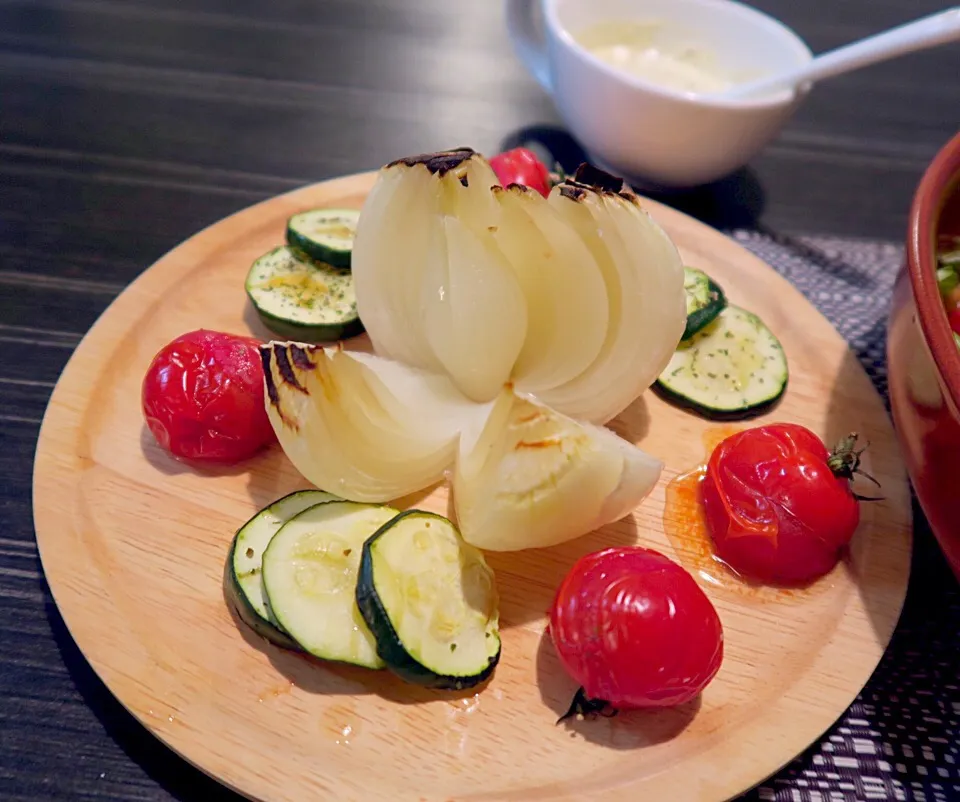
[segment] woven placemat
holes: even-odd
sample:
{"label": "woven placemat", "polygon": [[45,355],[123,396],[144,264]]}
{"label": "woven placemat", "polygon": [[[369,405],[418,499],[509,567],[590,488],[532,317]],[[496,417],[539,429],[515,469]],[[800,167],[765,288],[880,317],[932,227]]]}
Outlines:
{"label": "woven placemat", "polygon": [[[775,776],[745,796],[741,802],[869,802],[880,800],[907,800],[919,802],[960,802],[960,591],[915,504],[916,528],[913,566],[906,604],[894,637],[874,675],[853,704],[821,741]],[[833,238],[788,238],[765,232],[727,232],[792,282],[844,335],[886,401],[887,377],[885,351],[886,323],[893,284],[903,259],[903,249],[893,244]]]}

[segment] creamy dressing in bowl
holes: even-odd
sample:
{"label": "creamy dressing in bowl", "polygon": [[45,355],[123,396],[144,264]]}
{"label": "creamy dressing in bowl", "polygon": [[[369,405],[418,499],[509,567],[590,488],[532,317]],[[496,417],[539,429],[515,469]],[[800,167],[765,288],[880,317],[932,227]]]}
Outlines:
{"label": "creamy dressing in bowl", "polygon": [[686,93],[706,94],[721,92],[742,81],[760,77],[761,71],[729,70],[719,65],[713,52],[708,48],[683,39],[677,31],[665,30],[661,23],[649,22],[606,21],[594,25],[581,32],[575,39],[589,53],[614,69],[665,88]]}

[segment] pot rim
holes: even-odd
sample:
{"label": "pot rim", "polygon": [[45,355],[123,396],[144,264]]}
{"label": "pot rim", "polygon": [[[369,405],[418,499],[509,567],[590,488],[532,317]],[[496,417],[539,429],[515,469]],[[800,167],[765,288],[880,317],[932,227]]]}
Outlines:
{"label": "pot rim", "polygon": [[947,392],[955,406],[960,406],[960,349],[955,342],[936,280],[936,262],[937,240],[941,215],[948,199],[960,184],[960,132],[942,148],[926,170],[917,188],[910,211],[906,254],[910,280],[917,308],[920,325]]}

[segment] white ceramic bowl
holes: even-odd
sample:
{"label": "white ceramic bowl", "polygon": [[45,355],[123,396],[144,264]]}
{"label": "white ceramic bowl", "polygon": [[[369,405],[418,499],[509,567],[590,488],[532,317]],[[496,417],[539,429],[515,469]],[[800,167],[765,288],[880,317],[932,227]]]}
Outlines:
{"label": "white ceramic bowl", "polygon": [[659,23],[657,34],[661,43],[690,45],[710,51],[717,65],[727,73],[744,74],[779,71],[810,61],[813,53],[795,33],[775,19],[733,0],[506,0],[507,24],[514,47],[529,71],[553,98],[565,125],[599,166],[653,188],[681,188],[703,184],[724,176],[744,165],[777,135],[806,94],[806,88],[782,91],[752,99],[725,99],[673,90],[621,71],[599,59],[579,44],[576,37],[597,23],[616,21]]}

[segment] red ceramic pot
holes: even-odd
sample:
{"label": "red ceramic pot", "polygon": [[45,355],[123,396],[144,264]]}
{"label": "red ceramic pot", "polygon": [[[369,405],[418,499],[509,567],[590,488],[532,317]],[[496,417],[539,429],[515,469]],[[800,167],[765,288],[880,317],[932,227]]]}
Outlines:
{"label": "red ceramic pot", "polygon": [[896,283],[888,329],[888,365],[891,402],[894,420],[910,477],[923,510],[955,574],[960,578],[960,351],[953,337],[936,281],[936,255],[938,235],[960,235],[960,133],[943,148],[925,174],[917,190],[910,213],[905,266]]}

